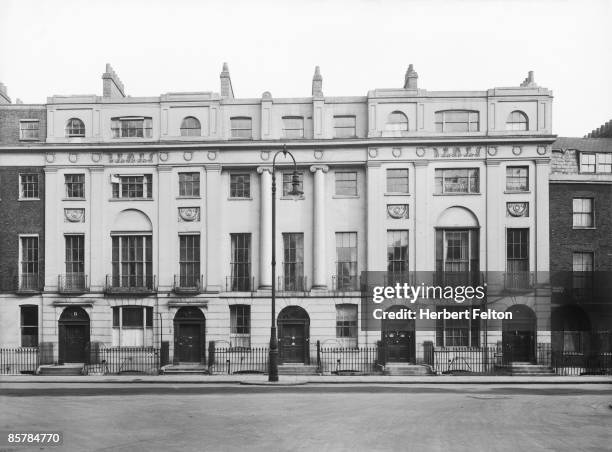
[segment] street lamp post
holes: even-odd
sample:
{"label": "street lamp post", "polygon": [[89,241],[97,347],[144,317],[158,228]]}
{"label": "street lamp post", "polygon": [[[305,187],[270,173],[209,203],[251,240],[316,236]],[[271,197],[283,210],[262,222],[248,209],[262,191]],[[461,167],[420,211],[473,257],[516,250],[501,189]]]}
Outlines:
{"label": "street lamp post", "polygon": [[298,187],[299,185],[299,177],[297,171],[297,166],[295,158],[287,149],[285,144],[282,150],[277,151],[273,158],[272,175],[272,250],[271,271],[272,275],[271,296],[271,330],[270,335],[269,358],[268,381],[273,382],[278,382],[278,344],[276,322],[275,304],[276,300],[276,185],[275,166],[277,156],[282,153],[283,157],[290,156],[293,162],[292,189],[289,196],[298,196],[302,194]]}

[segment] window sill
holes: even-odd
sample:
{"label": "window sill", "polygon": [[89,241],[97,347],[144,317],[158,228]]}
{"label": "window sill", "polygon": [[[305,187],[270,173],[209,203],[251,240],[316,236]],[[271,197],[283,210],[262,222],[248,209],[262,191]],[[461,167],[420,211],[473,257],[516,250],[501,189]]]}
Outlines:
{"label": "window sill", "polygon": [[251,201],[254,199],[251,197],[228,197],[228,201]]}
{"label": "window sill", "polygon": [[176,199],[179,200],[188,200],[201,199],[201,196],[177,196]]}
{"label": "window sill", "polygon": [[505,189],[504,194],[531,194],[531,191],[529,190],[522,191],[518,190],[506,190]]}
{"label": "window sill", "polygon": [[39,201],[42,199],[38,198],[19,198],[18,201]]}
{"label": "window sill", "polygon": [[136,201],[140,202],[141,201],[154,201],[154,199],[152,198],[109,198],[109,202]]}
{"label": "window sill", "polygon": [[577,230],[596,230],[597,228],[593,226],[592,227],[576,226],[572,226],[572,229]]}
{"label": "window sill", "polygon": [[63,201],[86,201],[86,198],[80,198],[75,197],[69,198],[70,197],[66,197],[61,200]]}
{"label": "window sill", "polygon": [[481,195],[481,193],[434,193],[433,196],[477,196]]}
{"label": "window sill", "polygon": [[334,195],[333,194],[332,199],[357,199],[361,197],[358,195]]}
{"label": "window sill", "polygon": [[388,192],[384,193],[384,196],[394,197],[395,196],[410,196],[410,193],[392,192]]}
{"label": "window sill", "polygon": [[301,200],[305,200],[305,197],[303,196],[296,197],[290,196],[282,196],[278,199],[283,200],[291,200],[296,201]]}
{"label": "window sill", "polygon": [[40,138],[20,138],[20,142],[21,141],[31,142],[40,141]]}

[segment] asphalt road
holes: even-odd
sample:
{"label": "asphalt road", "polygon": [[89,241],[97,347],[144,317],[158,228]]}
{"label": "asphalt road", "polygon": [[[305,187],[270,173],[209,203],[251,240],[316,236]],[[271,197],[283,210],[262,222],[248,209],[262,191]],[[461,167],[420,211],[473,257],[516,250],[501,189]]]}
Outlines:
{"label": "asphalt road", "polygon": [[375,386],[313,385],[278,388],[230,385],[148,385],[142,384],[44,385],[38,386],[13,384],[0,387],[0,429],[59,430],[64,431],[64,446],[52,450],[89,451],[300,451],[469,451],[612,451],[612,391],[609,385],[444,385],[379,385]]}

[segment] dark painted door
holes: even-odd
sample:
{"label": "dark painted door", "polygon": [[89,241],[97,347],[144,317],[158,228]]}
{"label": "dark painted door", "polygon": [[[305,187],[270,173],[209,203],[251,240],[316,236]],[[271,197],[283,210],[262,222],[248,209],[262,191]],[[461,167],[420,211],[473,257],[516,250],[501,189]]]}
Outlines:
{"label": "dark painted door", "polygon": [[382,338],[386,348],[387,354],[387,360],[390,362],[414,362],[415,358],[414,353],[414,346],[415,342],[414,331],[406,330],[389,330],[383,330],[383,336]]}
{"label": "dark painted door", "polygon": [[505,357],[508,362],[530,362],[534,360],[534,331],[518,330],[503,331],[503,340]]}
{"label": "dark painted door", "polygon": [[72,325],[68,324],[68,325],[63,326],[64,330],[63,346],[64,350],[64,362],[73,363],[83,363],[87,362],[87,348],[89,340],[89,325]]}
{"label": "dark painted door", "polygon": [[279,330],[279,338],[280,358],[282,363],[304,363],[305,357],[305,324],[282,324]]}
{"label": "dark painted door", "polygon": [[202,357],[201,352],[202,336],[201,338],[202,326],[199,324],[178,324],[177,346],[178,356],[178,360],[181,362],[201,362]]}

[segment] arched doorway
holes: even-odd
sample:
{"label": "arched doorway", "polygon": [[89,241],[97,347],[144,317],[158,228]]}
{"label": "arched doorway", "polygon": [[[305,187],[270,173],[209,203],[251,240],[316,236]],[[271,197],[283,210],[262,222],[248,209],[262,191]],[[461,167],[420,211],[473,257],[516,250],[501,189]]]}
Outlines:
{"label": "arched doorway", "polygon": [[200,363],[205,361],[205,316],[199,308],[195,307],[181,307],[177,312],[174,318],[174,363]]}
{"label": "arched doorway", "polygon": [[[415,321],[408,319],[389,319],[385,318],[382,320],[381,333],[381,338],[386,351],[386,358],[387,362],[409,362],[413,363],[416,361],[415,344]],[[387,313],[391,312],[398,313],[407,308],[404,306],[396,305],[389,308],[385,311]]]}
{"label": "arched doorway", "polygon": [[502,326],[502,342],[504,354],[504,360],[507,362],[535,362],[536,332],[536,316],[532,309],[525,305],[520,304],[512,306],[505,311],[513,314],[511,319],[504,320]]}
{"label": "arched doorway", "polygon": [[63,310],[58,321],[59,338],[59,363],[85,363],[89,360],[87,355],[90,341],[90,318],[86,311],[80,307],[68,307]]}
{"label": "arched doorway", "polygon": [[302,308],[298,306],[290,306],[285,308],[279,313],[277,321],[278,329],[279,353],[279,362],[284,363],[309,363],[309,324],[310,320],[306,311]]}

